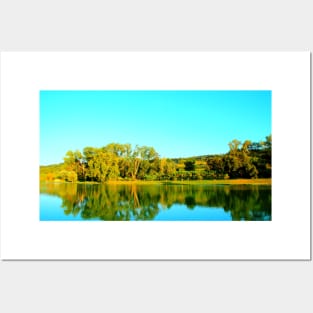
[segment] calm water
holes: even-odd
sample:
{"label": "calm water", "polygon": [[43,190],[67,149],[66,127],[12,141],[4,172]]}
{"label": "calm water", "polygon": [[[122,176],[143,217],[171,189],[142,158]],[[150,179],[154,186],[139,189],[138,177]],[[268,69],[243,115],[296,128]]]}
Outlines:
{"label": "calm water", "polygon": [[238,186],[209,185],[95,185],[64,183],[49,183],[40,185],[40,221],[54,221],[69,220],[73,221],[90,220],[119,221],[141,221],[145,220],[174,221],[232,221],[244,220],[255,221],[266,221],[271,220],[271,186],[236,185]]}

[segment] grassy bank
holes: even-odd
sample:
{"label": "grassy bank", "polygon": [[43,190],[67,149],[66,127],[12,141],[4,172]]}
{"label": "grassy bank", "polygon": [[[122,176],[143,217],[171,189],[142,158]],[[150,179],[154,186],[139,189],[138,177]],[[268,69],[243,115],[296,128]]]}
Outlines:
{"label": "grassy bank", "polygon": [[175,184],[194,185],[271,185],[272,183],[272,179],[270,178],[263,179],[237,179],[217,180],[204,180],[184,181],[169,181],[164,183],[168,184],[172,184],[177,185]]}
{"label": "grassy bank", "polygon": [[[145,185],[152,185],[150,184],[163,185],[165,184],[170,185],[271,185],[273,179],[269,178],[263,178],[261,179],[238,179],[216,180],[207,180],[173,181],[144,181],[140,180],[132,181],[109,181],[104,183],[107,184],[113,184],[128,185],[132,184]],[[81,182],[79,183],[85,184],[85,182]],[[91,182],[86,182],[87,185]]]}

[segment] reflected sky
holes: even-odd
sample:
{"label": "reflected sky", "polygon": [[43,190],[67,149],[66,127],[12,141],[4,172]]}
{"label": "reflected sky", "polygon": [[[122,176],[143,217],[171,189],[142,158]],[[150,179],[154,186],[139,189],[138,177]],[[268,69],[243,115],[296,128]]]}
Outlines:
{"label": "reflected sky", "polygon": [[199,206],[195,206],[193,209],[189,209],[184,205],[175,204],[168,210],[160,210],[159,214],[156,216],[154,220],[159,221],[231,221],[232,219],[230,212],[225,212],[223,208],[218,208],[212,207],[208,208]]}

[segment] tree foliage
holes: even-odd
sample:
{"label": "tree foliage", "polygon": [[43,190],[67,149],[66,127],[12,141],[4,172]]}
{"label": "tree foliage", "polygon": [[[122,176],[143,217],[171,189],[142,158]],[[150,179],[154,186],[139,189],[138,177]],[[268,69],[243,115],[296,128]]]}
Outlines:
{"label": "tree foliage", "polygon": [[271,159],[272,139],[271,134],[265,138],[265,141],[255,142],[248,140],[242,142],[236,139],[232,140],[228,145],[229,149],[228,153],[219,155],[211,155],[179,159],[175,159],[161,158],[157,152],[153,147],[145,146],[137,146],[133,147],[129,144],[111,143],[101,148],[89,147],[85,147],[81,153],[79,150],[73,151],[68,151],[65,156],[63,164],[41,167],[41,180],[52,181],[59,179],[64,181],[73,182],[79,181],[102,182],[113,180],[187,180],[238,178],[267,178],[271,177]]}

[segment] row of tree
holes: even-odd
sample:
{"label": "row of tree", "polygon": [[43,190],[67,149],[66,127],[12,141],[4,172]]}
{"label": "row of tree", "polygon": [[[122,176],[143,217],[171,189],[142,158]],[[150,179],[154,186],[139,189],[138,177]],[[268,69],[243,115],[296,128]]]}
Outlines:
{"label": "row of tree", "polygon": [[81,153],[79,150],[73,151],[68,151],[64,159],[64,164],[58,166],[54,166],[54,173],[48,173],[48,168],[42,168],[42,173],[46,173],[44,180],[53,180],[57,179],[70,182],[82,181],[101,182],[113,180],[190,180],[213,179],[238,178],[258,178],[271,177],[271,134],[265,141],[257,142],[252,142],[248,140],[241,142],[235,139],[229,143],[229,152],[221,155],[211,155],[182,159],[176,159],[160,158],[158,154],[153,147],[145,146],[137,146],[133,147],[129,144],[125,144],[111,143],[101,148],[89,147],[85,147]]}
{"label": "row of tree", "polygon": [[209,169],[214,176],[220,178],[224,177],[231,178],[271,178],[271,163],[272,140],[271,135],[266,137],[267,140],[256,143],[247,140],[242,143],[238,140],[234,140],[229,143],[229,151],[227,154],[208,158],[207,162]]}
{"label": "row of tree", "polygon": [[153,147],[143,146],[135,146],[134,148],[129,144],[124,144],[113,143],[101,148],[87,147],[83,149],[83,154],[79,151],[68,151],[64,159],[64,171],[68,173],[76,173],[78,181],[88,181],[103,182],[111,180],[153,180],[157,179],[164,174],[171,172],[171,174],[175,172],[175,165],[173,161],[166,159],[160,159],[158,154]]}

